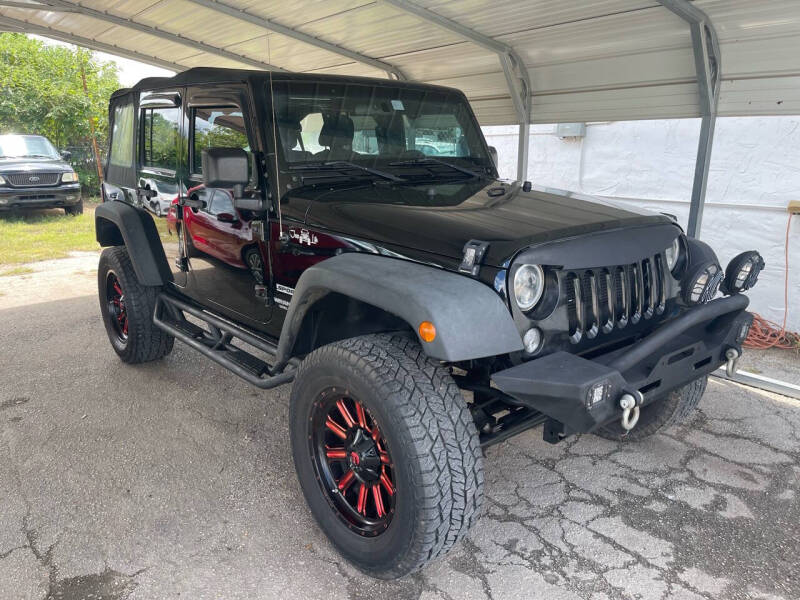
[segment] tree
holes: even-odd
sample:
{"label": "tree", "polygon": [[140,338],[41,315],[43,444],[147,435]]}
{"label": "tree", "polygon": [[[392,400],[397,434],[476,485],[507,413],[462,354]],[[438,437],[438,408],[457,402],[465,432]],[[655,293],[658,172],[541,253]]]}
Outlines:
{"label": "tree", "polygon": [[[46,136],[59,148],[70,146],[87,146],[90,142],[90,119],[94,119],[99,148],[105,148],[108,125],[108,101],[111,93],[120,87],[116,65],[96,60],[91,51],[79,48],[46,45],[42,42],[17,33],[1,33],[0,38],[0,133],[34,133]],[[85,71],[88,94],[84,92],[81,76],[81,65]]]}

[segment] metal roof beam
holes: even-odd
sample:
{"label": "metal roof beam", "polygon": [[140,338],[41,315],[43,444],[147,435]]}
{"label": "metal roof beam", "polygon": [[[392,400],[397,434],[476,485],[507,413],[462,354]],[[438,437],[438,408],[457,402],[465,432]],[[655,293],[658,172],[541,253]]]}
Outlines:
{"label": "metal roof beam", "polygon": [[523,61],[512,47],[408,0],[378,0],[409,14],[431,23],[485,49],[497,54],[506,80],[519,125],[519,135],[517,177],[520,181],[525,180],[527,175],[531,102],[531,91],[528,73]]}
{"label": "metal roof beam", "polygon": [[214,11],[277,33],[307,44],[350,59],[354,61],[374,67],[384,71],[391,77],[401,80],[406,80],[405,76],[399,68],[389,63],[362,54],[353,50],[323,40],[290,27],[282,25],[271,20],[257,16],[232,6],[213,0],[189,0],[190,2]]}
{"label": "metal roof beam", "polygon": [[80,14],[125,28],[135,30],[149,35],[196,49],[204,52],[222,57],[263,70],[284,71],[282,68],[254,59],[177,34],[165,31],[156,27],[149,26],[129,18],[121,17],[107,12],[89,8],[74,2],[63,0],[47,0],[54,6],[60,8],[73,8]]}
{"label": "metal roof beam", "polygon": [[35,34],[98,51],[127,58],[155,66],[175,71],[187,70],[186,66],[153,57],[120,47],[67,33],[48,27],[14,19],[0,15],[0,27],[5,26],[9,27],[16,31]]}
{"label": "metal roof beam", "polygon": [[721,57],[717,34],[712,22],[706,13],[687,0],[658,0],[663,6],[680,17],[689,24],[693,49],[701,120],[701,127],[695,169],[687,233],[697,238],[701,228],[717,112],[721,80]]}
{"label": "metal roof beam", "polygon": [[69,8],[57,8],[42,2],[36,2],[36,3],[16,1],[6,0],[0,0],[0,8],[12,8],[30,10],[47,10],[57,12],[76,12],[75,9]]}

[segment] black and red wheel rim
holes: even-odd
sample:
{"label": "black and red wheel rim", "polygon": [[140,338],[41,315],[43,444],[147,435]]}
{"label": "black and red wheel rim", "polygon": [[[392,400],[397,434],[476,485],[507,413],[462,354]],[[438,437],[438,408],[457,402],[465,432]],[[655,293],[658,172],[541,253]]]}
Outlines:
{"label": "black and red wheel rim", "polygon": [[129,327],[128,315],[126,305],[126,298],[120,282],[115,273],[111,271],[107,274],[106,283],[106,300],[108,311],[108,318],[111,326],[119,341],[123,344],[127,342]]}
{"label": "black and red wheel rim", "polygon": [[397,492],[395,486],[394,467],[388,446],[379,425],[370,412],[360,401],[341,390],[330,388],[321,393],[313,405],[311,419],[310,449],[322,490],[332,508],[351,530],[365,536],[378,536],[387,529],[395,512]]}

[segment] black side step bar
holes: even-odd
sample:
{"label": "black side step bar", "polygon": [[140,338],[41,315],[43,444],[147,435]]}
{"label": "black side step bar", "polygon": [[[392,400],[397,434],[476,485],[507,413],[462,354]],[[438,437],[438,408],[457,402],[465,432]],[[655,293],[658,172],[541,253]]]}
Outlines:
{"label": "black side step bar", "polygon": [[[290,369],[279,373],[273,372],[272,367],[258,357],[232,344],[235,337],[263,352],[274,362],[277,348],[274,344],[247,331],[211,313],[196,307],[186,302],[165,294],[157,296],[153,319],[155,325],[203,354],[252,384],[262,389],[269,389],[293,381],[299,361],[294,359],[289,362]],[[207,330],[185,319],[184,312],[204,322],[210,328]]]}

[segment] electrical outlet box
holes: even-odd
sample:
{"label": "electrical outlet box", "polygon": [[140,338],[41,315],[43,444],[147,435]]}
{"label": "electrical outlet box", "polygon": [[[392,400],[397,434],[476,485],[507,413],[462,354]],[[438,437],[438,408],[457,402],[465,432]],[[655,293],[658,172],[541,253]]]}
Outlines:
{"label": "electrical outlet box", "polygon": [[791,200],[788,205],[787,210],[788,212],[792,214],[796,214],[800,215],[800,200]]}

